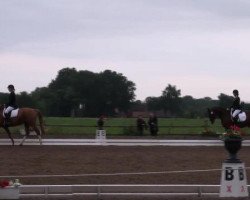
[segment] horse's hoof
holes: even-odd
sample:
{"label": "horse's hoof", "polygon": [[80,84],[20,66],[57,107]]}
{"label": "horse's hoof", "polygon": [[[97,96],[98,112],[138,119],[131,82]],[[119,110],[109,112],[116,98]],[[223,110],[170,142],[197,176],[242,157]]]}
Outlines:
{"label": "horse's hoof", "polygon": [[20,142],[19,146],[23,146],[22,142],[21,144]]}

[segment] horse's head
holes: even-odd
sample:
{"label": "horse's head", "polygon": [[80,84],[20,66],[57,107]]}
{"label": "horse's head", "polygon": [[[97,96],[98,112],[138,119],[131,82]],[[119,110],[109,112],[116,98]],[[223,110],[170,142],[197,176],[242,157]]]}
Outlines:
{"label": "horse's head", "polygon": [[222,123],[223,127],[228,128],[232,125],[233,125],[233,123],[231,119],[231,116],[230,111],[231,110],[220,107],[214,107],[210,109],[208,109],[208,113],[209,117],[211,123],[213,124],[216,118],[220,119],[221,121],[221,125]]}
{"label": "horse's head", "polygon": [[214,107],[210,109],[208,107],[208,115],[211,122],[213,124],[216,118],[218,118],[222,120],[229,117],[230,119],[230,111],[221,107]]}
{"label": "horse's head", "polygon": [[213,124],[214,123],[216,118],[216,114],[214,110],[213,109],[209,109],[208,107],[207,111],[208,109],[208,115],[211,123]]}

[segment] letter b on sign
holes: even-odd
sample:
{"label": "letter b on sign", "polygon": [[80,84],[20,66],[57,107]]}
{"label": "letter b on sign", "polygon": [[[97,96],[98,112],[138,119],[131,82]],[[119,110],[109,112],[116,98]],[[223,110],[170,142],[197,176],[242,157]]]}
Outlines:
{"label": "letter b on sign", "polygon": [[244,180],[244,171],[242,167],[237,168],[239,169],[234,169],[231,167],[226,167],[225,170],[225,180],[227,181],[231,181],[233,180],[235,176],[233,175],[236,173],[238,173],[239,180],[242,181]]}
{"label": "letter b on sign", "polygon": [[239,175],[239,180],[242,181],[243,181],[245,177],[244,176],[244,169],[240,167],[239,167],[238,171]]}
{"label": "letter b on sign", "polygon": [[221,180],[220,193],[220,197],[247,197],[248,195],[248,189],[246,181],[247,179],[246,174],[245,167],[244,163],[223,163],[222,170]]}
{"label": "letter b on sign", "polygon": [[234,178],[234,171],[232,167],[226,167],[225,170],[225,180],[228,181],[232,181]]}

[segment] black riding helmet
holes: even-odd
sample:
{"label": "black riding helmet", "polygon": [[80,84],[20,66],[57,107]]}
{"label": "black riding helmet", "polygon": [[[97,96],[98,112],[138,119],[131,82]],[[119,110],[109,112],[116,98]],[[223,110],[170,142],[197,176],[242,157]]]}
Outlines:
{"label": "black riding helmet", "polygon": [[9,84],[7,88],[10,89],[15,90],[14,85],[11,84],[10,86]]}
{"label": "black riding helmet", "polygon": [[234,89],[236,90],[233,90],[233,94],[238,96],[239,94],[238,90]]}

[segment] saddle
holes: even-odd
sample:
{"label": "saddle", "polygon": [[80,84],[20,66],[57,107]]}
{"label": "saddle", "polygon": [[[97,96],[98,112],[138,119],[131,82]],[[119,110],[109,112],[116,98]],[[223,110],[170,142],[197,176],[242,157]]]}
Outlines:
{"label": "saddle", "polygon": [[242,122],[246,121],[247,116],[246,118],[246,113],[242,111],[242,113],[241,111],[238,115],[237,114],[238,118],[237,122]]}
{"label": "saddle", "polygon": [[[10,112],[10,118],[12,118],[17,117],[19,109],[18,107],[17,109],[15,109],[11,111]],[[2,114],[4,118],[6,118],[5,113],[5,109],[4,109]]]}

